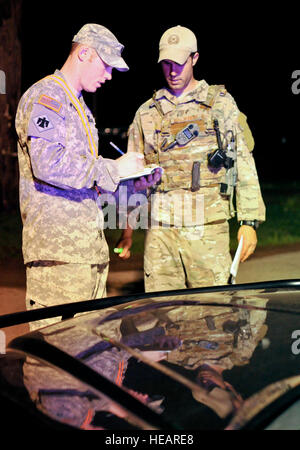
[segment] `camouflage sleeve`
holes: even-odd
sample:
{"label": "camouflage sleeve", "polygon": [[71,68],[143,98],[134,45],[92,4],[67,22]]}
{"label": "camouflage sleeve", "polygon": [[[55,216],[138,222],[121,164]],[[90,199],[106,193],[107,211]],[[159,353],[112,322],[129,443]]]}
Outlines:
{"label": "camouflage sleeve", "polygon": [[[115,191],[119,182],[119,176],[116,161],[100,157],[97,159],[89,153],[82,150],[76,139],[66,138],[65,119],[58,114],[41,105],[34,105],[28,127],[28,135],[31,141],[30,148],[30,155],[33,173],[37,179],[64,189],[73,189],[92,188],[95,182],[100,186],[110,191]],[[47,121],[47,127],[45,130],[45,121]]]}
{"label": "camouflage sleeve", "polygon": [[113,160],[107,160],[101,157],[96,160],[91,157],[82,158],[82,159],[76,157],[59,143],[51,143],[41,138],[32,139],[31,151],[30,149],[31,162],[34,176],[40,180],[64,189],[73,189],[92,188],[95,182],[101,187],[109,191],[116,191],[119,179],[117,168]]}
{"label": "camouflage sleeve", "polygon": [[99,156],[99,158],[95,161],[97,162],[96,167],[96,176],[95,180],[98,186],[110,191],[115,192],[119,184],[120,178],[116,161]]}
{"label": "camouflage sleeve", "polygon": [[265,221],[266,217],[265,205],[262,196],[258,177],[255,162],[252,151],[254,147],[254,141],[245,116],[240,113],[238,117],[237,126],[237,175],[236,197],[237,217],[238,221],[243,220],[251,220],[255,219],[261,222]]}
{"label": "camouflage sleeve", "polygon": [[128,144],[127,151],[130,152],[137,152],[144,153],[144,138],[142,126],[140,116],[140,110],[138,110],[131,125],[130,125],[128,133]]}
{"label": "camouflage sleeve", "polygon": [[224,120],[223,124],[224,130],[232,130],[235,136],[235,140],[237,152],[237,174],[236,197],[236,201],[237,217],[238,221],[243,220],[254,220],[265,221],[265,207],[261,192],[260,186],[255,163],[253,155],[254,141],[252,134],[248,125],[246,116],[240,112],[234,100],[231,95],[227,93],[223,98],[224,102],[222,107]]}

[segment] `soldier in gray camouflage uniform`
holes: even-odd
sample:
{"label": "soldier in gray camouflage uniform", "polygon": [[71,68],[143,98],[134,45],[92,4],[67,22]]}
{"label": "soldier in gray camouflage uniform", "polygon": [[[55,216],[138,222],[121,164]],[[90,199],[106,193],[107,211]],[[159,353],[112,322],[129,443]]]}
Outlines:
{"label": "soldier in gray camouflage uniform", "polygon": [[[165,290],[227,284],[231,262],[229,250],[229,219],[234,216],[233,189],[235,185],[237,217],[241,224],[238,234],[238,240],[243,236],[242,262],[254,252],[257,242],[256,229],[259,223],[265,221],[265,209],[252,152],[254,144],[245,116],[239,111],[233,98],[223,86],[209,86],[205,80],[197,81],[194,77],[193,70],[198,58],[196,37],[188,28],[177,26],[166,31],[161,38],[159,58],[168,87],[155,92],[153,98],[144,103],[138,110],[129,131],[128,153],[139,152],[144,154],[146,164],[159,164],[164,170],[161,183],[151,197],[151,221],[146,238],[144,264],[146,291]],[[223,165],[217,169],[208,164],[208,155],[218,148],[216,121],[218,121],[220,137],[224,150],[235,149],[232,154],[233,166],[230,170]],[[133,232],[129,227],[123,234],[119,246],[125,248],[121,257],[129,258]],[[183,140],[179,143],[177,136],[181,132]]]}
{"label": "soldier in gray camouflage uniform", "polygon": [[[95,92],[104,82],[112,78],[112,68],[125,72],[129,68],[121,56],[123,47],[109,30],[98,24],[86,24],[74,37],[71,51],[62,69],[34,84],[21,98],[16,115],[16,128],[18,136],[18,152],[20,175],[20,206],[23,223],[23,253],[27,276],[26,304],[28,309],[70,302],[105,297],[105,291],[109,257],[108,247],[103,232],[103,216],[99,194],[102,189],[113,192],[117,189],[121,177],[127,176],[143,168],[143,156],[125,155],[116,160],[105,159],[98,155],[98,134],[93,116],[83,100],[82,91]],[[58,320],[54,318],[33,323],[31,329]]]}

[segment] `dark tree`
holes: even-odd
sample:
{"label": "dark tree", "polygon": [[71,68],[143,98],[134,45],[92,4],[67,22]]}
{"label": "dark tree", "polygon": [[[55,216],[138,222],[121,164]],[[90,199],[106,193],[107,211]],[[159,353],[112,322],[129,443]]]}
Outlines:
{"label": "dark tree", "polygon": [[20,32],[21,10],[22,0],[0,0],[0,70],[5,74],[6,86],[6,94],[0,94],[0,185],[1,189],[0,196],[0,209],[14,209],[18,204],[18,164],[16,154],[16,143],[17,141],[14,124],[14,120],[18,103],[20,98],[21,84],[21,44],[19,36]]}

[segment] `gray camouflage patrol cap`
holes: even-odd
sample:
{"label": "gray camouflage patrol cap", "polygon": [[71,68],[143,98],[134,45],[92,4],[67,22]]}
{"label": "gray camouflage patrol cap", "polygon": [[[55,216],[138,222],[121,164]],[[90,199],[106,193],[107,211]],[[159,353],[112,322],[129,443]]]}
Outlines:
{"label": "gray camouflage patrol cap", "polygon": [[85,24],[74,37],[72,41],[75,42],[87,45],[95,49],[98,54],[103,61],[108,65],[120,71],[125,71],[129,70],[129,68],[121,56],[122,51],[124,47],[117,39],[112,32],[111,33],[108,29],[101,25],[95,24]]}

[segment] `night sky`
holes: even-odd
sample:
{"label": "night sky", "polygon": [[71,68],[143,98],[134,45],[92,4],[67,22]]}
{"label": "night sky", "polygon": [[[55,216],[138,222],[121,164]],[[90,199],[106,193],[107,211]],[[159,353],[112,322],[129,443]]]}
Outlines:
{"label": "night sky", "polygon": [[[299,179],[298,168],[300,132],[299,119],[300,95],[293,94],[292,85],[295,81],[292,77],[293,71],[300,70],[297,13],[277,7],[262,11],[257,7],[250,9],[243,2],[238,9],[228,6],[222,8],[212,3],[208,8],[199,3],[176,4],[171,12],[152,3],[128,3],[121,7],[117,3],[110,6],[87,1],[80,3],[61,1],[36,2],[23,0],[23,12],[21,32],[22,50],[22,91],[26,90],[31,84],[62,66],[68,54],[72,38],[85,23],[98,23],[110,29],[124,46],[123,57],[131,69],[127,72],[113,71],[113,78],[99,89],[96,94],[87,94],[85,99],[96,116],[98,129],[102,130],[107,127],[129,127],[137,107],[152,96],[154,90],[162,87],[163,83],[160,66],[157,62],[159,40],[164,31],[172,26],[181,25],[190,28],[197,36],[200,57],[195,69],[195,78],[204,79],[210,84],[223,84],[235,99],[240,110],[246,114],[256,142],[255,159],[261,181],[292,180]],[[100,154],[113,158],[118,157],[104,139]],[[64,9],[59,9],[63,3]]]}

